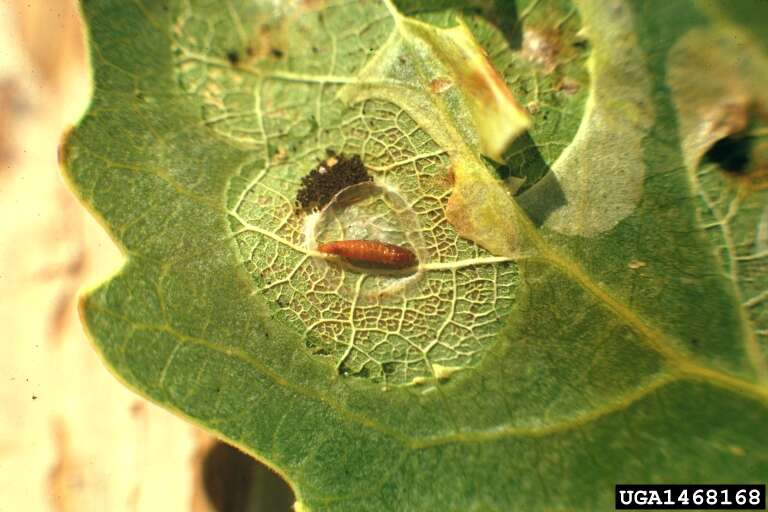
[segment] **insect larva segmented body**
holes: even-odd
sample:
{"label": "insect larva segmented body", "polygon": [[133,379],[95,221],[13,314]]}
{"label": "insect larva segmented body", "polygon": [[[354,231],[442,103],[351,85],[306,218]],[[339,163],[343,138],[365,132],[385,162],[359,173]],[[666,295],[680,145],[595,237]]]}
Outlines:
{"label": "insect larva segmented body", "polygon": [[392,268],[406,268],[414,265],[417,260],[415,254],[407,248],[392,244],[373,240],[342,240],[323,243],[317,247],[320,252],[336,255],[353,262],[377,265]]}

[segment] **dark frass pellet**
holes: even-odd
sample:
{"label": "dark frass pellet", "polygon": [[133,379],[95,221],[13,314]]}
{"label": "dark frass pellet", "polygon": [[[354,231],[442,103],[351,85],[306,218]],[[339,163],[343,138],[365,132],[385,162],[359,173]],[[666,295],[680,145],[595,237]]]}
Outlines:
{"label": "dark frass pellet", "polygon": [[338,192],[348,187],[359,183],[372,181],[372,177],[368,173],[359,155],[353,155],[349,157],[343,154],[335,154],[330,150],[326,159],[302,178],[300,187],[297,193],[296,200],[299,208],[305,212],[309,212],[320,209],[327,205]]}

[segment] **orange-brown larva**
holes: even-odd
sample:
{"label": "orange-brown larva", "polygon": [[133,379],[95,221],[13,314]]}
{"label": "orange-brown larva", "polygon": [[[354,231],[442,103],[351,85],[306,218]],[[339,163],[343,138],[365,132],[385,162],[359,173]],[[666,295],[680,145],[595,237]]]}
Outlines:
{"label": "orange-brown larva", "polygon": [[407,248],[392,244],[373,240],[342,240],[323,243],[317,247],[320,252],[336,255],[352,262],[377,265],[392,268],[405,268],[413,266],[417,260],[415,254]]}

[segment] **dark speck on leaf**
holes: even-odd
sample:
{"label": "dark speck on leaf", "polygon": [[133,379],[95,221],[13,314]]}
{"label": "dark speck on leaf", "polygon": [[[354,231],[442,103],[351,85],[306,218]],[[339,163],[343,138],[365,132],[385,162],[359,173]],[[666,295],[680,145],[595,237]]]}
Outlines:
{"label": "dark speck on leaf", "polygon": [[587,49],[589,45],[587,40],[585,39],[578,39],[572,43],[572,46],[581,50],[583,50]]}
{"label": "dark speck on leaf", "polygon": [[33,393],[32,398],[32,400],[36,400],[38,398],[36,394],[35,396]]}
{"label": "dark speck on leaf", "polygon": [[239,63],[240,57],[239,59],[239,54],[235,51],[233,50],[229,50],[226,55],[227,59],[231,65],[235,66]]}
{"label": "dark speck on leaf", "polygon": [[270,51],[271,55],[276,58],[282,58],[284,54],[285,53],[281,50],[276,48],[272,48]]}
{"label": "dark speck on leaf", "polygon": [[302,179],[296,198],[299,207],[306,212],[322,208],[329,203],[338,192],[348,187],[359,183],[372,181],[372,177],[368,173],[359,155],[348,157],[343,154],[338,155],[329,150],[327,159],[321,162],[306,175]]}
{"label": "dark speck on leaf", "polygon": [[312,52],[314,53],[318,53],[319,49],[315,46],[313,45],[311,48]]}

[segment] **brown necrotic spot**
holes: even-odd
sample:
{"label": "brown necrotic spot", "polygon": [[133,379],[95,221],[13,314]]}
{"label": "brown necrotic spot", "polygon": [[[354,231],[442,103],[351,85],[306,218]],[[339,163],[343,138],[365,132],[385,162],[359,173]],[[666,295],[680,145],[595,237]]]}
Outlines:
{"label": "brown necrotic spot", "polygon": [[576,81],[567,77],[563,77],[556,86],[556,90],[565,94],[572,95],[579,91],[582,86]]}
{"label": "brown necrotic spot", "polygon": [[368,173],[359,155],[346,156],[342,154],[337,155],[329,150],[329,157],[302,178],[300,187],[297,193],[296,200],[300,208],[305,211],[310,211],[322,208],[330,202],[334,196],[342,190],[355,184],[372,181],[372,177]]}
{"label": "brown necrotic spot", "polygon": [[437,77],[431,81],[429,85],[431,92],[438,94],[445,92],[453,86],[452,80],[446,77]]}

